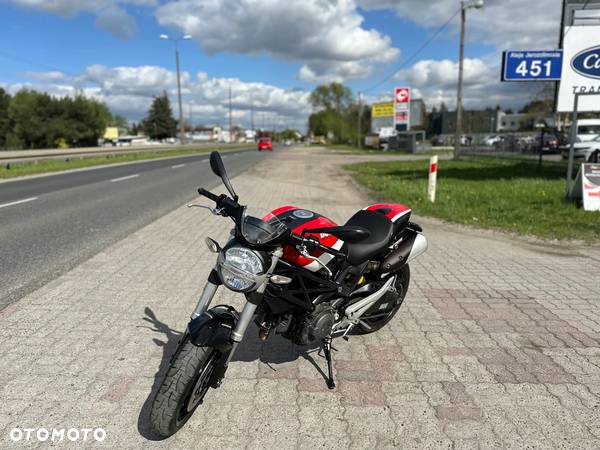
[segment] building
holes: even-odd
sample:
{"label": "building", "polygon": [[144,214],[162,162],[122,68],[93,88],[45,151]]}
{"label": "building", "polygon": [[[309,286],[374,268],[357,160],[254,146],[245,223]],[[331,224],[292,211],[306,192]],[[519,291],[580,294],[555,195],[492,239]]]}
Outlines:
{"label": "building", "polygon": [[[498,109],[493,109],[489,108],[484,110],[463,110],[462,128],[463,134],[488,133],[496,133],[501,122],[501,117],[506,114]],[[427,131],[428,135],[453,134],[456,129],[456,111],[441,111],[439,112],[433,112],[429,114],[429,122]]]}
{"label": "building", "polygon": [[[393,102],[382,102],[378,103],[374,103],[371,107],[371,132],[375,134],[380,134],[381,130],[395,127],[394,126],[394,109]],[[421,129],[425,126],[426,106],[422,99],[410,99],[410,107],[409,130]]]}

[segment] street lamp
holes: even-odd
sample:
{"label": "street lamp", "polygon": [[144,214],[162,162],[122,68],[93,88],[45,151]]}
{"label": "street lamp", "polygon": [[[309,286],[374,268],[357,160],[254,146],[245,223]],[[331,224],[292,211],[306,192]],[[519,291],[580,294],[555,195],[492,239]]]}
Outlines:
{"label": "street lamp", "polygon": [[463,86],[464,47],[465,33],[466,10],[470,8],[479,9],[484,6],[484,0],[473,0],[467,1],[461,0],[461,24],[460,45],[459,66],[456,113],[456,124],[454,150],[454,159],[459,159],[460,155],[460,151],[462,128],[462,108]]}
{"label": "street lamp", "polygon": [[178,95],[179,117],[179,127],[180,131],[181,141],[183,144],[184,136],[184,129],[183,112],[181,91],[180,74],[179,55],[178,46],[178,42],[182,40],[188,40],[192,39],[192,35],[185,35],[181,37],[177,38],[172,38],[165,34],[161,34],[159,37],[163,40],[170,40],[174,43],[176,59],[177,85]]}

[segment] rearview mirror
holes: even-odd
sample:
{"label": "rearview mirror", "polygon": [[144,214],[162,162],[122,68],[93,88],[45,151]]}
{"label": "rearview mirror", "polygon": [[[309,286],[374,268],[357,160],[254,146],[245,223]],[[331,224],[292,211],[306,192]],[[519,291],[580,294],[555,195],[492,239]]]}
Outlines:
{"label": "rearview mirror", "polygon": [[237,202],[238,198],[231,184],[226,172],[222,159],[217,151],[213,151],[210,155],[210,165],[213,173],[221,178],[225,186],[231,195],[233,199]]}

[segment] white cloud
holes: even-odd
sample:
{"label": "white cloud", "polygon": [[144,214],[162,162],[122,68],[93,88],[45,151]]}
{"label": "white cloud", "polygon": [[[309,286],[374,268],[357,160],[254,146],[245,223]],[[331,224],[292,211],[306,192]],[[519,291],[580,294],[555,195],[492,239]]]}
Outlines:
{"label": "white cloud", "polygon": [[[485,6],[481,9],[468,9],[467,14],[467,38],[486,42],[501,50],[511,48],[527,48],[533,46],[540,49],[555,48],[558,44],[558,40],[562,1],[558,0],[485,0]],[[366,9],[391,9],[396,11],[398,15],[426,27],[439,27],[458,11],[460,6],[458,0],[436,0],[433,6],[431,1],[415,0],[357,0],[359,5]],[[459,23],[457,15],[453,23],[454,30],[458,29]]]}
{"label": "white cloud", "polygon": [[[456,89],[458,78],[458,63],[446,59],[441,61],[431,60],[423,60],[418,62],[409,69],[402,70],[396,74],[395,79],[406,81],[412,86],[418,88],[424,88],[434,86],[443,89]],[[479,85],[488,83],[495,75],[492,69],[485,64],[481,59],[473,59],[465,58],[464,63],[463,80],[465,86]]]}
{"label": "white cloud", "polygon": [[400,51],[393,47],[390,38],[373,29],[362,28],[363,17],[357,12],[355,0],[311,0],[288,2],[273,0],[182,0],[165,3],[154,14],[161,25],[175,28],[186,34],[191,34],[207,53],[268,54],[283,60],[300,61],[304,64],[298,75],[300,79],[307,81],[362,78],[370,73],[370,67],[376,63],[389,63],[398,57]]}
{"label": "white cloud", "polygon": [[[228,121],[229,99],[229,88],[231,87],[234,124],[249,127],[253,114],[255,126],[269,125],[292,126],[303,129],[311,110],[308,99],[310,92],[294,89],[285,89],[264,83],[243,81],[238,78],[213,78],[202,72],[192,75],[182,71],[182,91],[184,98],[184,115],[187,120],[191,107],[194,123],[225,125]],[[175,72],[156,66],[120,67],[111,68],[101,65],[91,65],[79,76],[69,76],[60,72],[27,73],[35,82],[6,85],[7,90],[13,93],[23,88],[47,92],[58,96],[73,95],[78,91],[106,103],[113,112],[122,114],[132,120],[139,120],[144,117],[154,97],[166,91],[171,99],[173,111],[177,116],[176,76]]]}
{"label": "white cloud", "polygon": [[[499,67],[486,64],[483,60],[466,58],[464,68],[464,94],[463,105],[468,108],[481,108],[499,105],[503,107],[517,108],[523,105],[539,87],[525,84],[505,83],[499,82]],[[415,64],[411,68],[402,70],[395,75],[399,83],[405,83],[414,89],[413,95],[424,99],[429,106],[438,106],[443,102],[450,108],[455,108],[456,102],[456,89],[458,77],[458,63],[448,60],[422,60]]]}
{"label": "white cloud", "polygon": [[5,0],[18,6],[44,11],[56,14],[62,17],[67,18],[72,17],[80,13],[87,12],[94,14],[96,17],[96,25],[115,36],[122,39],[129,39],[138,31],[134,19],[125,11],[124,6],[131,5],[149,7],[154,7],[158,5],[158,0]]}

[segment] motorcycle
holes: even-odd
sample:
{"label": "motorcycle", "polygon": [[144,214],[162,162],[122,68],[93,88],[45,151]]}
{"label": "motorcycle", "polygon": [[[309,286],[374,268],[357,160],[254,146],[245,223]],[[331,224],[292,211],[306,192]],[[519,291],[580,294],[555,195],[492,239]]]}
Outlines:
{"label": "motorcycle", "polygon": [[[205,238],[208,249],[217,255],[216,265],[211,272],[187,327],[172,357],[164,379],[153,401],[150,416],[152,427],[162,437],[171,436],[183,426],[202,402],[209,389],[220,387],[227,369],[251,322],[257,323],[259,339],[266,342],[271,334],[276,333],[298,345],[320,346],[328,366],[327,387],[335,389],[331,351],[333,338],[376,332],[392,320],[404,301],[410,280],[409,262],[427,250],[427,241],[420,226],[409,221],[412,210],[401,204],[375,204],[358,211],[342,226],[315,212],[293,206],[283,206],[260,218],[247,215],[245,206],[240,205],[218,151],[210,155],[210,168],[222,181],[229,194],[216,195],[202,188],[197,189],[199,194],[213,201],[216,206],[190,205],[209,209],[213,214],[231,218],[234,224],[229,240],[223,248],[211,237]],[[240,313],[227,304],[208,308],[220,285],[245,296],[247,302]]]}

